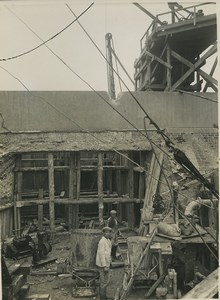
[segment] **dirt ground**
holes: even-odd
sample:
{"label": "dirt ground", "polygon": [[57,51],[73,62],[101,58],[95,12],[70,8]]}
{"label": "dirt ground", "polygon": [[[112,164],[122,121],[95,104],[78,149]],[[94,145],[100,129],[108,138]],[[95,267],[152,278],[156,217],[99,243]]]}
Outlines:
{"label": "dirt ground", "polygon": [[[99,299],[99,295],[91,297],[73,297],[72,293],[74,282],[72,278],[63,278],[58,276],[52,275],[28,275],[28,281],[30,288],[28,295],[35,294],[50,294],[51,300],[67,300],[71,299],[82,300]],[[66,234],[60,234],[55,237],[52,252],[47,256],[57,258],[55,262],[39,267],[31,269],[33,272],[42,271],[56,271],[58,261],[62,261],[69,258],[71,253],[70,234],[64,233]],[[107,294],[108,298],[113,299],[117,290],[117,288],[121,288],[124,276],[124,266],[119,268],[115,268],[110,270],[110,281],[109,286],[107,290]],[[144,299],[144,291],[131,289],[128,299]],[[97,290],[98,293],[98,287]]]}

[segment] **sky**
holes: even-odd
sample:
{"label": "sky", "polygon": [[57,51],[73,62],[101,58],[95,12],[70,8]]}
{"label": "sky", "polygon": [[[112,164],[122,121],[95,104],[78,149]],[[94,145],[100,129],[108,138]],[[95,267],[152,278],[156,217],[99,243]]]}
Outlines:
{"label": "sky", "polygon": [[[25,90],[24,84],[30,90],[89,90],[93,89],[107,91],[107,63],[76,22],[47,44],[69,67],[86,81],[88,85],[75,75],[56,57],[43,45],[30,53],[15,59],[0,62],[0,90]],[[74,16],[66,4],[79,16],[93,1],[41,1],[21,1],[0,1],[0,37],[1,41],[0,58],[7,58],[28,51],[43,42],[28,28],[30,28],[44,41],[50,38],[74,20]],[[116,54],[132,78],[134,74],[134,60],[140,56],[140,40],[153,20],[129,1],[95,1],[91,7],[79,20],[83,26],[103,53],[105,55],[105,36],[107,32],[112,34]],[[138,3],[155,15],[169,10],[167,3],[156,0],[152,1],[142,1]],[[134,90],[133,84],[120,68],[119,72],[129,89]],[[185,1],[182,6],[198,4],[198,1]],[[116,92],[119,92],[118,80],[115,76]],[[210,13],[216,11],[215,5],[212,5]],[[28,26],[23,25],[24,21]]]}

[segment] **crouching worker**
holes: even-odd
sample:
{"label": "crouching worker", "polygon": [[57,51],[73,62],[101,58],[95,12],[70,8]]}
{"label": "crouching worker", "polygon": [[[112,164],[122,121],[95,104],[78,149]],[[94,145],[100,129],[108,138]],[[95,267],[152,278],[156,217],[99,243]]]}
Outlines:
{"label": "crouching worker", "polygon": [[97,252],[96,257],[96,265],[98,266],[100,279],[99,277],[100,285],[100,300],[107,300],[106,291],[107,291],[107,287],[109,283],[109,278],[111,259],[111,245],[112,229],[109,227],[105,227],[102,229],[103,235],[98,244]]}

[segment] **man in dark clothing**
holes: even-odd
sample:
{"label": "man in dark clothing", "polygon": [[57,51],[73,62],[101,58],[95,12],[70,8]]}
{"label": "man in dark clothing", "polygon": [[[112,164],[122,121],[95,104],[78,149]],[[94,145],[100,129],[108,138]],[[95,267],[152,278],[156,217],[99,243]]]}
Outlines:
{"label": "man in dark clothing", "polygon": [[118,226],[119,222],[116,216],[117,214],[118,213],[114,210],[111,210],[110,212],[110,216],[107,221],[107,226],[111,228],[112,228],[113,237],[112,238],[112,242],[111,255],[112,259],[117,259],[116,252],[117,252],[118,242],[118,237],[119,233]]}

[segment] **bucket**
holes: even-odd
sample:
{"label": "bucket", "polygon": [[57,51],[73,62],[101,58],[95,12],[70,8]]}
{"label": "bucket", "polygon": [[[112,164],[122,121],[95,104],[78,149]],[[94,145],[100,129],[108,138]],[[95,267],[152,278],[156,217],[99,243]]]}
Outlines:
{"label": "bucket", "polygon": [[102,234],[101,230],[95,229],[73,229],[71,232],[71,242],[72,258],[72,262],[73,266],[77,267],[94,268],[96,267],[96,254],[99,240],[101,239],[102,235]]}
{"label": "bucket", "polygon": [[146,221],[151,221],[153,219],[154,209],[155,208],[144,208],[140,209],[141,214],[141,218],[143,222]]}

